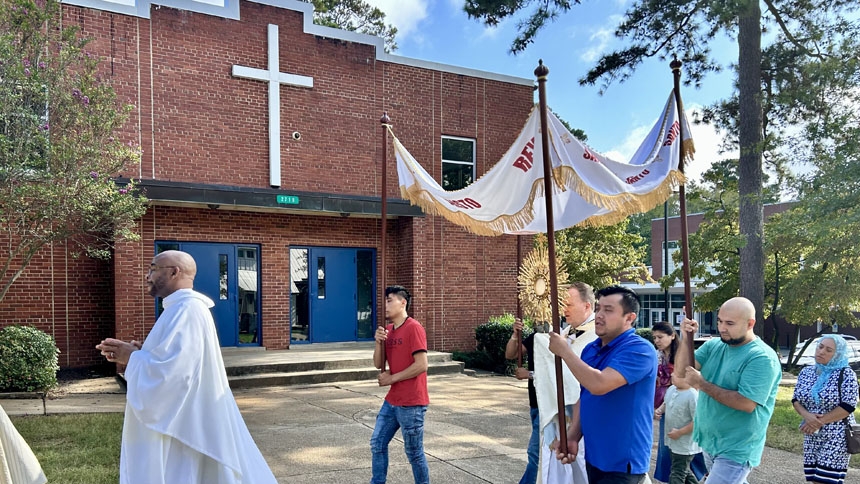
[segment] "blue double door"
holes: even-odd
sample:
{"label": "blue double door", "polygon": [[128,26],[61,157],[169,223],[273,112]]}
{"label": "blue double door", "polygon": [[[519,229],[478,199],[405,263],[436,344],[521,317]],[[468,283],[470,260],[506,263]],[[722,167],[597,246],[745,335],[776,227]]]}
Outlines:
{"label": "blue double door", "polygon": [[212,311],[221,347],[244,346],[257,346],[261,345],[260,330],[260,295],[259,246],[245,244],[191,243],[159,242],[156,247],[157,251],[172,249],[185,251],[193,257],[197,266],[197,274],[194,281],[194,289],[208,296],[215,304]]}
{"label": "blue double door", "polygon": [[299,343],[318,343],[351,341],[371,339],[374,315],[375,273],[374,250],[368,249],[325,247],[290,247],[291,294],[290,301],[291,341]]}

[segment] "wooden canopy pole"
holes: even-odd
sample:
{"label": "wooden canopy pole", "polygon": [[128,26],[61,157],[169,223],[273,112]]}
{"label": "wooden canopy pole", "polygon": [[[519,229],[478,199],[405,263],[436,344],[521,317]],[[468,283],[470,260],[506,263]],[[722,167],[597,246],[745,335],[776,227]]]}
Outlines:
{"label": "wooden canopy pole", "polygon": [[[553,186],[552,165],[550,159],[546,97],[545,83],[549,70],[539,59],[539,66],[535,69],[534,73],[538,81],[539,101],[541,124],[544,194],[546,209],[549,270],[550,280],[550,297],[552,313],[552,323],[553,331],[560,334],[561,330],[558,306],[558,285],[554,231],[554,220],[552,198]],[[563,384],[562,359],[556,354],[555,359],[555,370],[557,389],[557,395],[560,442],[560,451],[564,454],[568,453],[567,433],[565,423],[565,408]]]}
{"label": "wooden canopy pole", "polygon": [[[681,244],[685,301],[685,317],[689,318],[693,317],[691,281],[689,262],[688,227],[685,191],[685,184],[680,184],[679,189]],[[679,129],[678,136],[679,140],[678,147],[680,153],[679,162],[679,171],[684,174],[684,159],[683,142],[684,138],[683,107],[680,92],[681,63],[676,56],[670,64],[674,79],[674,91]],[[686,332],[683,343],[688,355],[690,365],[695,367],[694,347],[693,343],[694,333]]]}
{"label": "wooden canopy pole", "polygon": [[[381,287],[379,291],[380,299],[378,326],[384,328],[386,323],[385,306],[386,300],[385,295],[386,249],[387,221],[387,198],[386,194],[387,182],[387,158],[388,136],[388,128],[390,124],[390,118],[385,111],[380,120],[382,131],[382,153],[381,176],[381,187],[380,191],[381,205],[380,253],[379,278]],[[381,372],[386,372],[386,360],[385,345],[383,345],[382,352],[382,363]]]}
{"label": "wooden canopy pole", "polygon": [[[517,366],[518,368],[523,366],[522,343],[522,330],[517,330]],[[517,235],[517,274],[518,276],[522,265],[522,247],[521,236]],[[522,304],[519,297],[517,297],[516,317],[522,321]]]}

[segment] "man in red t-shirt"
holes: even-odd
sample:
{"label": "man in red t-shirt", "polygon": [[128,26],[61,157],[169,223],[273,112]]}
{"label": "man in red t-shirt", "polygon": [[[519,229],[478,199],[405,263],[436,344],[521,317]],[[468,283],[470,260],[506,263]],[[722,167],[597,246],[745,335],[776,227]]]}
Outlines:
{"label": "man in red t-shirt", "polygon": [[374,365],[381,370],[387,361],[389,368],[378,375],[378,385],[391,387],[379,412],[371,440],[372,462],[372,473],[371,484],[382,484],[386,482],[388,466],[388,447],[397,430],[401,429],[407,457],[411,463],[415,484],[429,484],[429,470],[423,447],[424,416],[429,402],[427,387],[427,347],[425,330],[418,321],[408,316],[410,295],[403,286],[390,286],[385,289],[385,314],[389,323],[386,328],[378,327],[375,336]]}

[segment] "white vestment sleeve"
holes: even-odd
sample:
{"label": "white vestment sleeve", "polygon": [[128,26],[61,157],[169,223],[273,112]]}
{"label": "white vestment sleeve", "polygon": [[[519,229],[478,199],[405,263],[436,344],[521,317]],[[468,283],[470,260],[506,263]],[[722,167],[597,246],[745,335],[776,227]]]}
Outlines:
{"label": "white vestment sleeve", "polygon": [[0,406],[0,484],[44,484],[47,480],[36,457],[28,445],[15,428],[4,409]]}
{"label": "white vestment sleeve", "polygon": [[[535,372],[534,381],[538,403],[541,429],[543,436],[541,440],[541,469],[543,482],[547,484],[566,483],[587,484],[587,475],[585,469],[585,443],[582,438],[579,442],[579,451],[573,465],[562,465],[555,457],[549,446],[553,440],[559,436],[557,413],[558,408],[555,372],[555,355],[548,350],[549,337],[546,333],[535,334],[534,341]],[[565,405],[574,405],[579,399],[581,390],[580,385],[570,371],[566,364],[562,362]],[[587,331],[571,342],[571,347],[577,356],[581,355],[583,348],[589,343],[597,339],[592,323]]]}

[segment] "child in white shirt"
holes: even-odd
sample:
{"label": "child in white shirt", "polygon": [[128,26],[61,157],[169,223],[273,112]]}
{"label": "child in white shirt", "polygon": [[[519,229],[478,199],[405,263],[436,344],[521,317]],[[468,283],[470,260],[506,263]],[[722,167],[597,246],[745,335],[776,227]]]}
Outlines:
{"label": "child in white shirt", "polygon": [[695,455],[701,452],[701,448],[692,440],[693,420],[696,408],[698,393],[696,389],[690,387],[685,380],[677,376],[677,371],[672,376],[672,385],[668,388],[664,398],[664,403],[654,412],[659,416],[665,412],[665,441],[671,452],[671,468],[669,484],[698,484],[698,481],[690,468],[690,463]]}

